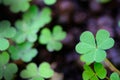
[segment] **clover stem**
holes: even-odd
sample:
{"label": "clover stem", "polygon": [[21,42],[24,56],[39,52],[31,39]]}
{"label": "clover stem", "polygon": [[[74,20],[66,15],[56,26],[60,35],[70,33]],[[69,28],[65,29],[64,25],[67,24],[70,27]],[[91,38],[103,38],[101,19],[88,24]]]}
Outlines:
{"label": "clover stem", "polygon": [[110,80],[110,78],[106,76],[106,79],[109,80]]}
{"label": "clover stem", "polygon": [[116,72],[120,75],[120,71],[109,61],[106,57],[105,62],[106,66],[107,65],[110,70]]}

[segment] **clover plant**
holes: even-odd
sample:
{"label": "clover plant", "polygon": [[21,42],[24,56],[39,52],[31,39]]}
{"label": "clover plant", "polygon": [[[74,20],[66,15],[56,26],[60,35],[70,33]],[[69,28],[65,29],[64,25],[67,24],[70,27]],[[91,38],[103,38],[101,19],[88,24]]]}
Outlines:
{"label": "clover plant", "polygon": [[111,74],[110,79],[111,80],[120,80],[120,76],[115,72]]}
{"label": "clover plant", "polygon": [[11,26],[10,22],[6,20],[2,21],[0,23],[0,44],[3,44],[1,45],[0,45],[0,49],[1,51],[6,50],[9,46],[9,41],[6,39],[9,39],[15,36],[16,32],[16,30],[12,27]]}
{"label": "clover plant", "polygon": [[[26,41],[26,40],[30,42],[35,42],[37,39],[37,33],[42,26],[43,28],[43,26],[51,21],[51,10],[48,8],[44,8],[40,11],[42,12],[39,12],[37,6],[33,5],[34,6],[31,6],[29,10],[25,13],[24,12],[23,19],[21,20],[16,21],[15,25],[17,29],[17,32],[14,38],[12,39],[17,43],[22,43]],[[44,18],[46,19],[43,19]]]}
{"label": "clover plant", "polygon": [[90,64],[94,62],[100,62],[104,61],[105,57],[106,59],[106,54],[105,50],[109,49],[110,48],[114,45],[114,41],[111,37],[110,39],[110,35],[108,31],[104,30],[99,30],[96,35],[95,40],[93,34],[91,32],[87,31],[83,32],[80,37],[80,41],[82,42],[79,42],[76,46],[76,51],[80,54],[82,54],[81,59],[83,61],[87,63],[88,64]]}
{"label": "clover plant", "polygon": [[29,9],[30,5],[30,3],[28,3],[32,0],[2,0],[3,4],[10,7],[10,10],[15,13],[20,12],[20,11],[24,12]]}
{"label": "clover plant", "polygon": [[7,52],[3,52],[1,53],[0,54],[0,79],[2,79],[4,77],[5,80],[13,80],[11,79],[15,76],[14,75],[18,70],[17,65],[13,63],[8,63],[10,59],[9,54]]}
{"label": "clover plant", "polygon": [[51,5],[55,4],[57,0],[43,0],[46,5]]}
{"label": "clover plant", "polygon": [[11,59],[15,60],[19,60],[20,59],[25,62],[30,62],[37,54],[37,50],[34,48],[32,48],[33,44],[33,43],[26,42],[24,43],[13,46],[11,45],[9,49],[10,55],[11,55]]}
{"label": "clover plant", "polygon": [[47,46],[46,45],[47,50],[52,52],[52,51],[56,50],[54,51],[59,51],[62,47],[62,43],[60,41],[64,39],[66,36],[66,32],[63,31],[61,26],[57,25],[56,26],[55,25],[51,33],[50,29],[46,28],[44,28],[41,32],[40,36],[39,37],[39,42],[42,44],[46,44]]}
{"label": "clover plant", "polygon": [[22,71],[21,70],[20,76],[25,79],[34,80],[46,80],[44,79],[49,78],[53,76],[54,72],[51,68],[49,63],[45,62],[42,62],[39,66],[38,68],[37,65],[34,63],[30,63],[26,66],[28,67]]}
{"label": "clover plant", "polygon": [[94,70],[91,69],[93,68],[89,67],[91,66],[85,65],[84,66],[85,71],[83,72],[83,76],[82,74],[84,80],[98,80],[100,79],[98,78],[103,79],[105,78],[107,73],[106,70],[103,65],[99,63],[95,63],[94,66]]}

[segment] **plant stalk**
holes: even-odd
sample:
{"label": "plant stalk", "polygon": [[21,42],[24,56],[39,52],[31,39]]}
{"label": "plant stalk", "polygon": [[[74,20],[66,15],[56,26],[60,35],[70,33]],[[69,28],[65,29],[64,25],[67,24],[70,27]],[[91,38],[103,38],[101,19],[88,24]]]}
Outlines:
{"label": "plant stalk", "polygon": [[112,71],[117,72],[120,76],[120,71],[109,61],[106,57],[105,61],[104,61],[108,68]]}

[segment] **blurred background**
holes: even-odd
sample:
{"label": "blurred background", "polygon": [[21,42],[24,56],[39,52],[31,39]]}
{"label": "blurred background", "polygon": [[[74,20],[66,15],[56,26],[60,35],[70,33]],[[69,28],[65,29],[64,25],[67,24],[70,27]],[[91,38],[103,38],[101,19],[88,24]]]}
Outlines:
{"label": "blurred background", "polygon": [[[56,51],[50,52],[47,50],[45,45],[39,45],[37,41],[36,40],[35,45],[34,47],[38,49],[39,54],[31,61],[37,64],[38,64],[44,61],[50,62],[53,69],[54,69],[56,73],[55,74],[51,79],[52,80],[82,80],[83,64],[80,60],[79,57],[80,55],[75,51],[75,47],[78,42],[79,42],[79,38],[82,32],[86,31],[90,31],[95,35],[98,30],[101,29],[105,29],[110,32],[111,37],[113,37],[115,41],[115,43],[114,47],[108,50],[107,51],[107,57],[120,71],[120,0],[75,0],[57,0],[57,2],[53,5],[47,6],[51,8],[52,12],[52,21],[48,24],[44,26],[52,29],[54,25],[58,25],[58,24],[62,26],[63,30],[67,32],[67,34],[66,38],[62,41],[63,45],[63,47],[60,51]],[[0,4],[0,20],[9,20],[14,26],[14,22],[18,19],[20,19],[23,13],[21,12],[17,13],[13,13],[9,10],[8,6],[3,6],[5,5]],[[42,0],[32,0],[30,4],[34,4],[38,6],[39,9],[41,9],[46,6],[43,2]],[[18,63],[19,68],[23,70],[23,66],[27,64],[24,63]],[[22,80],[19,76],[15,79],[18,80]],[[108,68],[108,73],[112,73],[111,72]]]}

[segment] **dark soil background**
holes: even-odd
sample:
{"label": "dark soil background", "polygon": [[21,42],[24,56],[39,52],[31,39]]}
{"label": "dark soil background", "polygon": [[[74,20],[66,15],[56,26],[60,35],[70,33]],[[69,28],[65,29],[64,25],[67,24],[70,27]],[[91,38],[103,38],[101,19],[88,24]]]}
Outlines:
{"label": "dark soil background", "polygon": [[[45,26],[49,27],[51,30],[53,27],[53,26],[58,24],[62,26],[64,31],[68,32],[67,33],[67,37],[62,41],[63,45],[63,49],[57,52],[56,51],[52,52],[48,52],[45,45],[39,45],[38,42],[36,42],[34,47],[36,47],[37,48],[39,53],[32,61],[39,65],[41,62],[46,61],[50,63],[51,63],[52,68],[54,69],[56,73],[58,73],[56,77],[55,75],[53,79],[50,80],[82,80],[83,64],[79,59],[79,57],[80,55],[76,53],[75,48],[76,45],[79,41],[79,37],[81,33],[87,30],[92,32],[95,34],[100,29],[104,29],[108,30],[115,41],[115,43],[114,47],[107,51],[107,56],[110,61],[120,70],[120,25],[118,25],[118,23],[120,20],[120,0],[112,0],[109,2],[104,4],[96,2],[96,0],[57,0],[57,2],[55,5],[49,6],[52,10],[52,22],[51,22]],[[0,7],[0,20],[10,20],[13,26],[16,20],[21,18],[22,14],[21,12],[16,14],[12,13],[9,9],[9,8],[1,4]],[[22,63],[18,61],[17,63],[19,68],[19,71],[17,75],[16,76],[16,80],[22,80],[19,76],[19,72],[23,69],[24,69],[27,64],[28,63]],[[36,4],[40,9],[46,6],[41,0],[34,0],[30,3],[32,4]],[[108,77],[111,72],[108,68]],[[62,77],[59,78],[58,76],[63,76],[63,79],[62,78]],[[56,79],[54,78],[57,77]]]}

